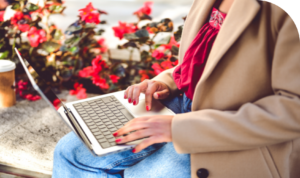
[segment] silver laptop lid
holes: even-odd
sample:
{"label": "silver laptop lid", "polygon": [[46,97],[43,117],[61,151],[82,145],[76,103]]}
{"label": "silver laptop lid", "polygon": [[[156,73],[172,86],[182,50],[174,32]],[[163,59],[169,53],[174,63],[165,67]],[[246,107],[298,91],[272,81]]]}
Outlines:
{"label": "silver laptop lid", "polygon": [[[66,122],[65,121],[57,111],[53,103],[54,100],[56,100],[60,102],[59,104],[60,104],[64,107],[67,117],[73,128],[71,128],[75,133],[88,148],[92,149],[91,144],[91,143],[85,134],[82,129],[78,124],[76,120],[62,101],[57,96],[52,90],[51,88],[46,92],[48,93],[44,93],[35,81],[31,73],[35,73],[35,75],[37,75],[39,79],[44,80],[36,71],[31,64],[26,61],[29,65],[28,66],[25,64],[25,60],[21,57],[20,52],[19,52],[16,47],[15,50],[24,69],[33,87],[40,95],[58,114],[64,122]],[[70,125],[66,123],[68,126]]]}

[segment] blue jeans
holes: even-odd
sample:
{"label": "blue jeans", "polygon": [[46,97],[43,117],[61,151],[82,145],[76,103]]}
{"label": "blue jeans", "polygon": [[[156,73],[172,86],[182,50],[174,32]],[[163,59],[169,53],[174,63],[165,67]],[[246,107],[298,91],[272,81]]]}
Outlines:
{"label": "blue jeans", "polygon": [[[62,138],[58,143],[55,149],[54,155],[53,178],[112,178],[119,178],[123,177],[127,178],[140,178],[144,177],[151,178],[163,178],[167,177],[178,178],[191,178],[190,167],[190,154],[177,154],[172,143],[161,143],[150,146],[138,153],[132,153],[131,150],[118,153],[106,156],[100,157],[93,156],[86,147],[73,132],[71,132]],[[184,94],[183,96],[179,96],[169,100],[160,101],[175,113],[181,113],[190,112],[192,103]]]}

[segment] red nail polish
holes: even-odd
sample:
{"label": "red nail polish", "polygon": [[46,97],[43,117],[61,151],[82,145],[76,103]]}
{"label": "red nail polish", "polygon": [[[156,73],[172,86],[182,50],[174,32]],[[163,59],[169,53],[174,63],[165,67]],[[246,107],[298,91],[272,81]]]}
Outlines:
{"label": "red nail polish", "polygon": [[136,101],[133,101],[133,105],[136,105],[137,104]]}
{"label": "red nail polish", "polygon": [[150,107],[148,106],[146,106],[146,110],[149,111],[150,109]]}
{"label": "red nail polish", "polygon": [[115,137],[119,134],[117,132],[112,135]]}
{"label": "red nail polish", "polygon": [[122,139],[116,139],[115,142],[117,142],[117,143],[122,141],[120,140]]}
{"label": "red nail polish", "polygon": [[128,96],[124,95],[124,99],[128,98],[126,97]]}
{"label": "red nail polish", "polygon": [[130,99],[129,97],[128,102],[131,103],[131,98]]}
{"label": "red nail polish", "polygon": [[157,92],[158,99],[160,96]]}
{"label": "red nail polish", "polygon": [[136,149],[134,149],[133,148],[132,153],[135,153]]}

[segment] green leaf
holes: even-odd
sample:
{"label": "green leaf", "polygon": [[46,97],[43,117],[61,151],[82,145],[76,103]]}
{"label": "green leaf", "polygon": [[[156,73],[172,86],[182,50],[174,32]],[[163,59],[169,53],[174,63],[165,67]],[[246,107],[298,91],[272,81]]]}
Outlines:
{"label": "green leaf", "polygon": [[49,9],[51,12],[52,13],[60,13],[58,14],[63,13],[63,11],[64,11],[66,7],[65,7],[61,5],[52,5],[54,6],[50,6]]}
{"label": "green leaf", "polygon": [[181,26],[179,26],[177,31],[175,32],[174,33],[175,40],[178,42],[181,40],[181,37],[183,29],[183,25]]}
{"label": "green leaf", "polygon": [[178,55],[179,51],[179,48],[178,47],[173,45],[171,49],[172,54],[174,55]]}
{"label": "green leaf", "polygon": [[169,44],[171,37],[171,35],[167,35],[169,36],[164,37],[157,42],[155,43],[159,45],[165,44]]}
{"label": "green leaf", "polygon": [[97,35],[101,35],[106,31],[102,29],[101,29],[97,31],[96,34]]}
{"label": "green leaf", "polygon": [[14,10],[19,10],[20,8],[20,3],[19,2],[15,2],[13,3],[11,8]]}
{"label": "green leaf", "polygon": [[0,46],[0,50],[4,45],[4,43],[1,43]]}
{"label": "green leaf", "polygon": [[138,41],[142,43],[146,42],[149,38],[149,32],[147,30],[143,29],[141,30],[139,30],[134,33],[124,34],[125,39],[126,39],[130,41]]}
{"label": "green leaf", "polygon": [[59,50],[59,49],[61,45],[58,43],[50,41],[46,41],[48,42],[43,43],[41,47],[41,48],[49,53],[51,53],[55,51]]}
{"label": "green leaf", "polygon": [[74,34],[75,33],[79,33],[82,29],[82,24],[81,26],[80,21],[77,21],[75,22],[68,27],[65,32],[65,34],[70,35]]}
{"label": "green leaf", "polygon": [[35,11],[39,9],[39,6],[36,5],[31,3],[27,3],[26,5],[26,9],[30,12]]}
{"label": "green leaf", "polygon": [[173,30],[173,23],[171,19],[167,18],[166,18],[164,19],[163,19],[159,22],[154,22],[150,24],[149,25],[151,29],[151,31],[155,33],[162,32],[172,32]]}
{"label": "green leaf", "polygon": [[0,52],[0,59],[7,59],[8,55],[9,55],[9,51],[4,51],[6,52]]}

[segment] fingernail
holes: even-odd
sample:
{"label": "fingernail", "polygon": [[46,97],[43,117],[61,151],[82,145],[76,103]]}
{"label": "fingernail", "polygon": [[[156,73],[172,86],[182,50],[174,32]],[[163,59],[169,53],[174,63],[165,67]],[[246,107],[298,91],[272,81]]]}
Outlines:
{"label": "fingernail", "polygon": [[134,149],[133,148],[132,153],[135,153],[136,149]]}
{"label": "fingernail", "polygon": [[128,96],[124,95],[124,99],[128,98],[126,97]]}
{"label": "fingernail", "polygon": [[159,99],[160,96],[157,92],[157,96]]}
{"label": "fingernail", "polygon": [[146,110],[149,111],[150,109],[150,107],[148,106],[146,106]]}
{"label": "fingernail", "polygon": [[133,105],[136,105],[138,103],[135,101],[133,101]]}
{"label": "fingernail", "polygon": [[117,132],[112,135],[115,137],[119,134]]}
{"label": "fingernail", "polygon": [[130,99],[129,97],[128,102],[131,103],[131,98]]}
{"label": "fingernail", "polygon": [[116,139],[115,141],[116,143],[121,142],[121,139]]}

